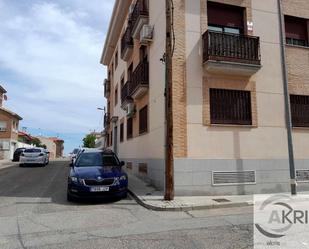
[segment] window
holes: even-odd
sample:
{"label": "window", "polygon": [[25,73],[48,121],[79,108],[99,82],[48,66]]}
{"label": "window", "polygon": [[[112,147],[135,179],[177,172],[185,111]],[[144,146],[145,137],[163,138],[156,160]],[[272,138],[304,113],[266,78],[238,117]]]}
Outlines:
{"label": "window", "polygon": [[292,119],[292,123],[294,127],[309,127],[309,96],[299,95],[290,95],[291,111]]}
{"label": "window", "polygon": [[289,16],[285,16],[285,23],[286,39],[286,43],[292,45],[304,46],[308,46],[308,36],[307,25],[307,21],[306,19]]}
{"label": "window", "polygon": [[213,26],[208,26],[208,30],[214,31],[217,32],[231,33],[234,34],[240,34],[240,32],[241,32],[239,28],[235,28],[223,27],[217,26],[211,25]]}
{"label": "window", "polygon": [[118,65],[118,48],[116,48],[117,52],[115,54],[115,71],[117,69]]}
{"label": "window", "polygon": [[247,125],[252,125],[251,100],[251,95],[250,91],[231,90],[219,89],[210,89],[210,108],[211,124],[224,124]]}
{"label": "window", "polygon": [[209,29],[213,31],[233,33],[240,34],[238,33],[243,33],[244,27],[244,17],[245,9],[241,7],[224,4],[217,3],[213,2],[208,2],[207,8]]}
{"label": "window", "polygon": [[10,150],[10,142],[6,141],[0,141],[0,151],[5,151]]}
{"label": "window", "polygon": [[142,134],[148,131],[148,106],[146,106],[142,108],[139,112],[139,134]]}
{"label": "window", "polygon": [[0,121],[0,133],[2,130],[2,132],[7,130],[7,122],[4,121]]}
{"label": "window", "polygon": [[133,118],[128,118],[127,121],[127,139],[129,139],[133,138]]}
{"label": "window", "polygon": [[123,142],[124,140],[124,123],[121,123],[120,126],[120,142]]}
{"label": "window", "polygon": [[115,92],[115,107],[118,103],[118,87],[116,87]]}

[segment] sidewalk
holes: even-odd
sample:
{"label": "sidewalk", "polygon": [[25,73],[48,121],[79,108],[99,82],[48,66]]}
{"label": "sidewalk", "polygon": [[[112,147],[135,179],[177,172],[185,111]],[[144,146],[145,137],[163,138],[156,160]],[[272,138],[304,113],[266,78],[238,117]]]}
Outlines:
{"label": "sidewalk", "polygon": [[157,211],[185,211],[207,209],[250,206],[253,205],[253,195],[231,196],[178,196],[177,195],[173,201],[165,201],[163,197],[164,197],[164,193],[150,186],[145,182],[133,175],[128,172],[129,180],[129,192],[138,203],[146,208],[151,209]]}
{"label": "sidewalk", "polygon": [[15,163],[10,160],[0,160],[0,169],[7,168],[7,167],[15,165],[17,163]]}

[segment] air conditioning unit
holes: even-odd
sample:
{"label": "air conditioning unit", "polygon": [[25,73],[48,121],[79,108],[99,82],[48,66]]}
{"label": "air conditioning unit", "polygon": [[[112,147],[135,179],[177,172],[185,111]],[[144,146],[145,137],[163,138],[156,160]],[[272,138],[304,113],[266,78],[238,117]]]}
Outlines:
{"label": "air conditioning unit", "polygon": [[135,113],[135,107],[134,103],[129,103],[127,106],[126,110],[126,114],[128,117],[132,117]]}
{"label": "air conditioning unit", "polygon": [[143,26],[140,32],[140,43],[144,45],[148,45],[149,43],[153,41],[153,26],[151,25],[143,25]]}

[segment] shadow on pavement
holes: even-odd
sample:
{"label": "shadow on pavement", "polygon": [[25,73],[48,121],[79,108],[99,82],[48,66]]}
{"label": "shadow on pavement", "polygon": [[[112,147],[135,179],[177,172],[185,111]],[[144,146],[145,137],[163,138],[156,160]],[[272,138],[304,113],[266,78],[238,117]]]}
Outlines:
{"label": "shadow on pavement", "polygon": [[130,200],[130,197],[121,201],[118,199],[111,198],[105,199],[97,199],[81,200],[74,202],[68,202],[66,198],[67,184],[67,179],[70,168],[69,165],[69,161],[62,161],[59,160],[55,161],[50,161],[49,165],[45,166],[45,167],[33,165],[29,166],[21,167],[17,164],[6,168],[0,169],[0,198],[6,197],[27,198],[43,198],[40,200],[34,200],[34,201],[25,199],[21,201],[17,200],[16,204],[21,203],[25,204],[27,201],[32,204],[34,203],[39,204],[46,204],[51,202],[57,204],[69,206],[92,205],[137,205],[135,202],[128,202],[125,200]]}

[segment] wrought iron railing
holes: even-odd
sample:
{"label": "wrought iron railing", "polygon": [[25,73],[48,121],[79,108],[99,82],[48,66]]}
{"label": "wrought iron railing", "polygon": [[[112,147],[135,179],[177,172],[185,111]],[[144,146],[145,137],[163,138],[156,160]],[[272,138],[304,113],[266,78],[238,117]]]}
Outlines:
{"label": "wrought iron railing", "polygon": [[253,64],[260,65],[260,44],[259,37],[219,32],[212,31],[208,30],[203,35],[203,61],[205,62],[209,60],[226,61],[236,62],[240,63]]}
{"label": "wrought iron railing", "polygon": [[148,16],[149,14],[146,1],[148,0],[137,0],[133,10],[131,14],[130,19],[132,23],[132,28],[135,28],[135,26],[140,16]]}
{"label": "wrought iron railing", "polygon": [[104,96],[107,98],[109,96],[111,88],[111,83],[109,79],[105,79],[104,84]]}
{"label": "wrought iron railing", "polygon": [[138,64],[132,75],[132,79],[130,89],[130,95],[131,95],[136,91],[138,87],[143,86],[148,86],[149,84],[149,64],[147,60],[145,59]]}
{"label": "wrought iron railing", "polygon": [[132,32],[132,24],[130,20],[128,23],[128,25],[123,36],[122,35],[121,44],[121,58],[124,58],[124,55],[127,49],[129,49],[133,48],[133,39],[131,34]]}
{"label": "wrought iron railing", "polygon": [[104,118],[104,127],[106,127],[104,128],[109,127],[110,123],[110,114],[109,113],[105,113]]}
{"label": "wrought iron railing", "polygon": [[127,100],[131,98],[130,89],[131,81],[127,81],[123,87],[122,86],[121,93],[121,102],[122,104]]}

